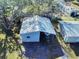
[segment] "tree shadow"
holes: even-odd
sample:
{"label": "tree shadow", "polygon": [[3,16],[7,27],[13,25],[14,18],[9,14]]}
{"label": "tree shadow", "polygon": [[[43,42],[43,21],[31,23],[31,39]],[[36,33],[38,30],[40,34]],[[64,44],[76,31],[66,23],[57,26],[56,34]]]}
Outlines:
{"label": "tree shadow", "polygon": [[[25,56],[29,58],[30,59],[55,59],[55,58],[63,56],[64,54],[59,43],[56,38],[57,37],[53,37],[53,39],[51,35],[50,38],[51,40],[52,38],[52,43],[38,42],[30,42],[32,43],[26,42],[28,43],[24,42],[23,41],[23,45],[26,51],[25,52]],[[43,43],[44,43],[44,44],[43,45]]]}
{"label": "tree shadow", "polygon": [[79,57],[79,43],[70,43],[71,50],[72,48],[75,53],[77,57],[78,55]]}

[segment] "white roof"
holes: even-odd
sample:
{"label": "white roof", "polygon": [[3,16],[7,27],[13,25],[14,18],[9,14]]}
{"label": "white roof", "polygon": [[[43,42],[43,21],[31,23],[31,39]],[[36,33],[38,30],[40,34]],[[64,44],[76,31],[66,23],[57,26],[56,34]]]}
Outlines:
{"label": "white roof", "polygon": [[25,33],[35,32],[39,31],[48,33],[52,34],[56,34],[54,30],[54,28],[51,23],[49,19],[44,17],[42,17],[35,15],[37,16],[26,18],[25,17],[21,27],[20,34]]}
{"label": "white roof", "polygon": [[79,37],[79,22],[77,21],[65,21],[67,22],[60,21],[60,22],[62,29],[60,30],[65,31],[63,32],[65,36],[66,35],[68,37]]}

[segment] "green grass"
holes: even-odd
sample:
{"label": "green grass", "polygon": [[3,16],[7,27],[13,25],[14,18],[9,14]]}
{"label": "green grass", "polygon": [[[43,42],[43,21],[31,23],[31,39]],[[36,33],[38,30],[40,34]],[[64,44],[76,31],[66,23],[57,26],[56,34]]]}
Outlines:
{"label": "green grass", "polygon": [[69,16],[63,16],[60,18],[64,21],[79,21],[79,18],[73,18]]}
{"label": "green grass", "polygon": [[20,59],[20,57],[18,55],[17,51],[15,51],[11,53],[8,53],[7,59]]}
{"label": "green grass", "polygon": [[[8,52],[7,51],[7,55],[6,59],[18,59],[16,58],[21,59],[21,56],[20,58],[18,51],[12,51],[12,53]],[[0,41],[6,39],[6,35],[2,33],[0,33]],[[20,36],[18,34],[14,34],[16,35],[16,39],[17,38]],[[10,44],[10,43],[9,42],[9,44]],[[16,47],[17,47],[17,46],[16,45]]]}
{"label": "green grass", "polygon": [[0,40],[5,39],[6,35],[1,33],[0,34]]}

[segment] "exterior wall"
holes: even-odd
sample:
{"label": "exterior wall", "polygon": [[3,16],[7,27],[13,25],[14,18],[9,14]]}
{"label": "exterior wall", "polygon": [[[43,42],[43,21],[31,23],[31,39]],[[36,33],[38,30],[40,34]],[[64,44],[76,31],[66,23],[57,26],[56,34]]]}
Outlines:
{"label": "exterior wall", "polygon": [[79,37],[64,37],[64,41],[70,43],[75,43],[79,42]]}
{"label": "exterior wall", "polygon": [[56,35],[54,34],[49,34],[44,32],[40,32],[40,42],[44,43],[49,42],[47,43],[51,43],[56,39]]}
{"label": "exterior wall", "polygon": [[23,42],[39,42],[40,40],[40,32],[31,32],[33,33],[29,33],[25,34],[27,33],[23,34],[20,34],[20,38],[21,38]]}

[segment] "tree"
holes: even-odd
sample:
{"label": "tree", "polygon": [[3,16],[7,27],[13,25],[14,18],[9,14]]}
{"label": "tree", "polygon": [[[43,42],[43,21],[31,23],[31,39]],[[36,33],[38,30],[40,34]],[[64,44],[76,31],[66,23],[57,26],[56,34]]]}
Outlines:
{"label": "tree", "polygon": [[[3,12],[0,16],[2,16],[2,20],[1,18],[2,22],[2,25],[1,25],[3,29],[3,31],[6,35],[6,36],[5,40],[2,40],[0,44],[1,44],[2,49],[3,51],[3,47],[5,49],[3,57],[4,55],[5,57],[7,52],[5,51],[9,50],[9,52],[11,52],[17,49],[19,49],[22,53],[21,47],[18,42],[18,38],[14,37],[17,36],[14,34],[16,33],[14,32],[19,33],[21,24],[20,19],[21,21],[21,18],[25,17],[28,13],[29,15],[27,16],[30,16],[30,14],[33,15],[43,15],[47,16],[52,17],[52,14],[55,10],[55,6],[56,6],[54,2],[52,1],[54,0],[5,0],[7,1],[3,0],[0,0],[1,5],[3,8],[2,7]],[[15,28],[14,31],[11,29]],[[0,52],[1,55],[3,53],[1,52]],[[5,59],[7,57],[3,58]],[[10,45],[11,44],[13,45]]]}

